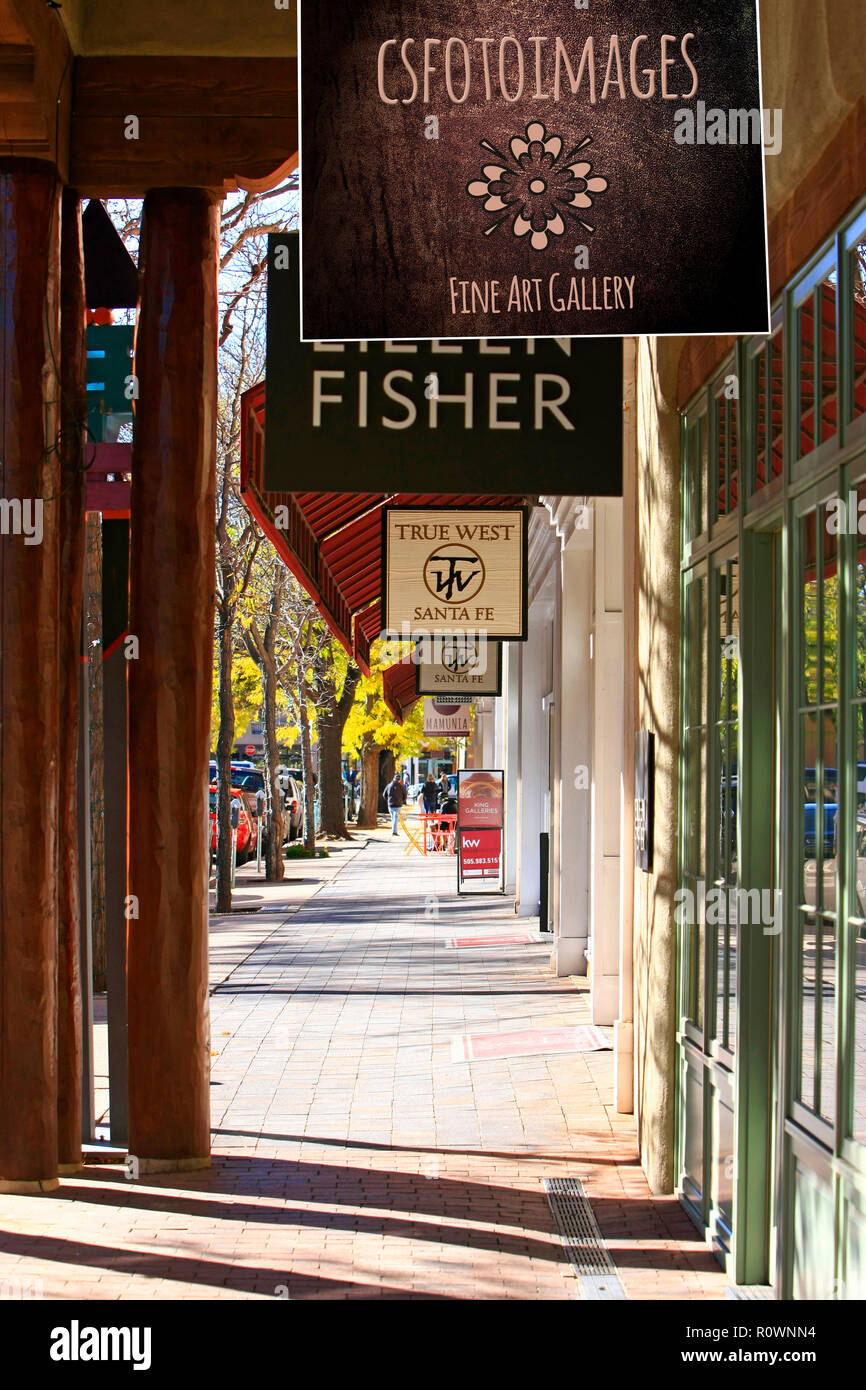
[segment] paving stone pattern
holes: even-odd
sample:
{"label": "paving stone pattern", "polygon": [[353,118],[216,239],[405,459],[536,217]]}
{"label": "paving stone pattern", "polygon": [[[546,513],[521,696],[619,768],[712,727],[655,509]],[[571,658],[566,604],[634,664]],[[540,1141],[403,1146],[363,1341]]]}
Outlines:
{"label": "paving stone pattern", "polygon": [[284,913],[272,906],[292,890],[246,883],[247,899],[262,909],[238,922],[213,977],[211,1006],[213,1169],[130,1182],[117,1167],[91,1165],[42,1197],[0,1197],[0,1280],[36,1280],[49,1298],[275,1298],[576,1299],[580,1284],[564,1256],[543,1187],[546,1176],[581,1179],[628,1298],[724,1298],[727,1280],[674,1197],[652,1197],[636,1158],[633,1117],[614,1112],[612,1052],[452,1061],[452,1041],[458,1034],[570,1027],[590,1022],[588,994],[582,982],[552,975],[547,942],[448,949],[454,935],[498,936],[516,926],[512,903],[501,898],[457,898],[453,857],[404,855],[403,842],[379,833],[354,843],[321,865],[304,865],[307,887]]}

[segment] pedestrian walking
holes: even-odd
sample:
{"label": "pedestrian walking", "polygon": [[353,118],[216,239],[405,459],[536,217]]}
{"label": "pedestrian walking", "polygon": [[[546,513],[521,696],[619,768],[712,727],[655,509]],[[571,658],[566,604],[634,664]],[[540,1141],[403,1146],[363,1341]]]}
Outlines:
{"label": "pedestrian walking", "polygon": [[399,812],[405,804],[407,799],[407,790],[401,777],[396,773],[384,790],[385,801],[391,816],[392,828],[392,836],[396,836],[398,832],[398,822]]}

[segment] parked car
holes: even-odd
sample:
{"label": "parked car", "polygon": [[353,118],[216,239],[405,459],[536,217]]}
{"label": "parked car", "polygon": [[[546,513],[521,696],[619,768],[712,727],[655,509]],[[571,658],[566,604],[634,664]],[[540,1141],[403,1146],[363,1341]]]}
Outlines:
{"label": "parked car", "polygon": [[302,832],[303,820],[303,799],[302,784],[291,775],[286,775],[283,787],[286,806],[289,817],[289,826],[288,839],[293,840],[299,837]]}
{"label": "parked car", "polygon": [[[238,820],[236,862],[240,865],[246,862],[254,847],[256,835],[254,821],[249,812],[245,795],[242,789],[232,786],[231,791],[232,800],[238,805]],[[211,823],[211,850],[216,851],[216,829],[217,786],[215,781],[209,785],[209,811]]]}

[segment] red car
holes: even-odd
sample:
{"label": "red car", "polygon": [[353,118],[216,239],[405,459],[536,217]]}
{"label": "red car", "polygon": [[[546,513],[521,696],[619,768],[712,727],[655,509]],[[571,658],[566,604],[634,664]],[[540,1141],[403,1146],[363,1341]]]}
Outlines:
{"label": "red car", "polygon": [[[239,807],[236,862],[239,865],[244,864],[255,846],[256,836],[253,820],[249,812],[244,791],[239,788],[231,787],[231,799],[237,803]],[[216,799],[217,793],[216,782],[209,785],[209,798],[211,829],[211,849],[216,852]]]}

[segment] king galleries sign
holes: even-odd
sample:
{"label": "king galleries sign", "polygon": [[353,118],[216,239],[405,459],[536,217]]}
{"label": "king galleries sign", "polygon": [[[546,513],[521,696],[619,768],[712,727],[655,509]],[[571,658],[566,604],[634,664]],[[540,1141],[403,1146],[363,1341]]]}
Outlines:
{"label": "king galleries sign", "polygon": [[520,0],[354,0],[345,4],[300,0],[303,339],[310,340],[441,339],[767,333],[769,326],[762,120],[756,0]]}

